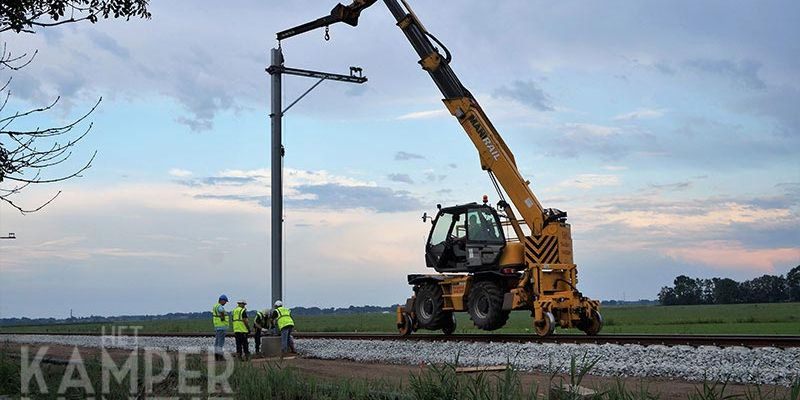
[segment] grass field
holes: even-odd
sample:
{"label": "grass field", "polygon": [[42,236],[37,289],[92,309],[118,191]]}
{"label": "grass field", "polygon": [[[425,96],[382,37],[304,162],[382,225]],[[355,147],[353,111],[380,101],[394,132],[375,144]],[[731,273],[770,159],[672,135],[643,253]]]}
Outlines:
{"label": "grass field", "polygon": [[[776,304],[746,304],[732,305],[664,306],[606,307],[601,310],[605,320],[604,333],[712,334],[777,334],[800,335],[800,303],[780,303]],[[395,314],[370,313],[366,314],[318,316],[295,316],[296,330],[306,332],[395,332]],[[176,320],[172,321],[131,321],[128,325],[142,326],[141,333],[206,332],[211,331],[211,321],[201,320]],[[22,326],[0,328],[0,333],[46,332],[97,333],[105,326],[108,333],[111,324],[89,324]],[[515,333],[529,332],[531,321],[528,312],[513,312],[505,327],[495,332]],[[467,313],[458,313],[458,332],[481,332],[474,328]],[[127,323],[114,323],[116,327]],[[563,333],[571,331],[556,330]]]}

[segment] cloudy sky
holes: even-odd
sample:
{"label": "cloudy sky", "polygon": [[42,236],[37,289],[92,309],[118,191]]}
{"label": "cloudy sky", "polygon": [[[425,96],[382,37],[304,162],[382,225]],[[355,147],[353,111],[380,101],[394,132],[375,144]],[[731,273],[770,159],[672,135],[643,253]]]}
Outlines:
{"label": "cloudy sky", "polygon": [[[800,87],[800,5],[796,2],[536,2],[512,1],[412,2],[423,23],[453,52],[453,68],[482,105],[511,148],[522,171],[545,206],[569,211],[582,292],[597,299],[652,298],[678,274],[746,279],[765,274],[782,274],[800,263]],[[226,7],[205,0],[153,2],[152,20],[59,26],[31,34],[1,34],[13,53],[39,51],[34,63],[19,71],[0,70],[0,79],[11,77],[12,98],[3,114],[40,106],[61,95],[55,110],[19,124],[18,128],[54,125],[78,117],[102,96],[102,104],[92,116],[93,130],[75,152],[72,163],[50,173],[67,172],[98,151],[93,167],[77,180],[29,189],[15,200],[33,206],[62,189],[61,196],[43,211],[25,216],[0,204],[0,232],[15,232],[19,239],[0,241],[0,317],[31,316],[104,315],[206,310],[220,293],[249,299],[252,307],[262,307],[269,300],[269,78],[264,72],[276,31],[325,15],[333,4],[319,1],[266,2],[240,1]],[[332,26],[330,42],[318,30],[282,43],[288,66],[346,73],[349,65],[361,65],[370,82],[362,86],[326,82],[286,114],[284,131],[286,152],[285,300],[291,305],[339,306],[401,303],[410,293],[405,274],[425,271],[422,248],[429,226],[419,218],[437,205],[497,199],[468,139],[440,102],[440,95],[381,2],[364,12],[358,27]],[[314,82],[287,76],[283,100],[288,104]]]}

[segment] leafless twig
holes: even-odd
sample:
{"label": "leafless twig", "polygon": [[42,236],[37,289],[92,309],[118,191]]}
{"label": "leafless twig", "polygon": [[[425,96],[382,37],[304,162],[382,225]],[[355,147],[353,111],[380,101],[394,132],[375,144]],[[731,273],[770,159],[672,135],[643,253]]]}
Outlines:
{"label": "leafless twig", "polygon": [[[24,214],[39,211],[57,198],[62,191],[59,191],[45,202],[36,207],[26,208],[16,203],[14,198],[30,185],[59,182],[78,177],[91,166],[97,154],[93,152],[87,161],[78,168],[66,173],[62,172],[55,173],[55,167],[70,159],[76,145],[88,135],[94,125],[90,123],[76,136],[72,132],[75,128],[82,129],[83,122],[95,111],[103,99],[101,98],[86,112],[76,119],[64,125],[42,128],[38,126],[31,128],[31,122],[41,114],[51,111],[59,102],[60,97],[56,97],[53,101],[45,106],[3,115],[11,97],[10,87],[12,79],[8,78],[0,90],[0,199]],[[0,57],[0,70],[5,68],[15,71],[29,64],[37,54],[14,56],[3,47]]]}

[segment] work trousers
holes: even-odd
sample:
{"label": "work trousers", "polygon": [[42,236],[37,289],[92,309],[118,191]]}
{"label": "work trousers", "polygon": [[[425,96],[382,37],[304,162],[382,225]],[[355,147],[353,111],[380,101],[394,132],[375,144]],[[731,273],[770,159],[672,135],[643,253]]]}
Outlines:
{"label": "work trousers", "polygon": [[292,336],[293,326],[288,326],[281,329],[281,348],[284,353],[291,351],[291,352],[295,352],[295,348],[294,343]]}
{"label": "work trousers", "polygon": [[226,329],[215,329],[215,335],[214,348],[215,354],[223,354],[224,344],[226,333]]}
{"label": "work trousers", "polygon": [[260,353],[261,346],[261,342],[262,330],[260,329],[256,329],[254,333],[255,351],[256,353]]}
{"label": "work trousers", "polygon": [[249,351],[248,334],[245,332],[235,332],[236,350],[237,355],[240,356],[243,354],[249,356],[250,352]]}

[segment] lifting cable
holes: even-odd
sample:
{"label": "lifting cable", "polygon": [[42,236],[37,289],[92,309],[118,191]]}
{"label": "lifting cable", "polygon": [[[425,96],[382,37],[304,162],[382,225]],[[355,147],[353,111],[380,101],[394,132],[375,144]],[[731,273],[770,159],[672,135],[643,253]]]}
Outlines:
{"label": "lifting cable", "polygon": [[501,201],[507,204],[507,203],[501,190],[496,179],[496,178],[491,170],[487,170],[489,176],[491,180],[500,200]]}
{"label": "lifting cable", "polygon": [[[508,207],[510,207],[506,201],[502,192],[498,184],[494,175],[491,170],[487,170],[489,176],[491,180],[501,202],[502,202]],[[509,237],[509,229],[508,231],[509,226],[506,226],[506,237]],[[507,211],[505,216],[509,221],[511,220],[508,216],[508,215]]]}

